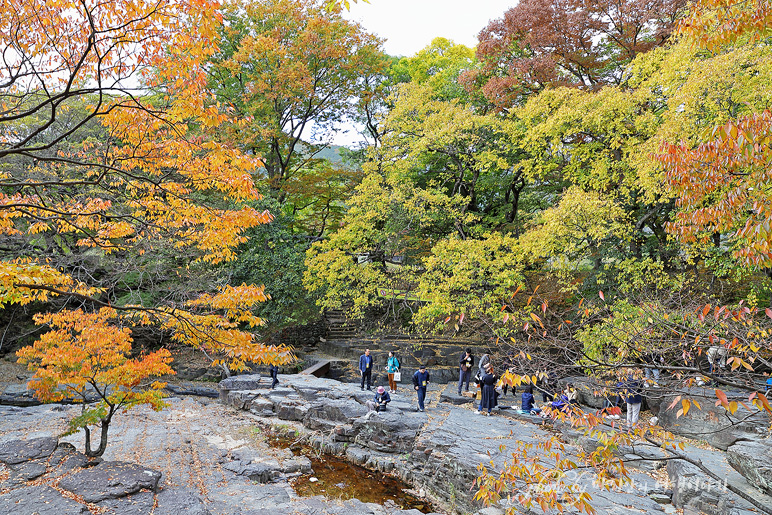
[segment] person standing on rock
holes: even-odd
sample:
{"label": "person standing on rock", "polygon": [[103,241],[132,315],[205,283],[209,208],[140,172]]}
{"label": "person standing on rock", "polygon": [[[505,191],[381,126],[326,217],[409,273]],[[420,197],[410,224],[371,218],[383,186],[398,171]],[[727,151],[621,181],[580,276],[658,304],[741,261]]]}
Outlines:
{"label": "person standing on rock", "polygon": [[481,380],[482,387],[481,400],[478,409],[478,413],[483,413],[486,408],[487,410],[487,415],[490,416],[492,408],[496,406],[496,395],[495,386],[499,378],[494,374],[492,366],[488,363],[485,368],[485,373]]}
{"label": "person standing on rock", "polygon": [[628,375],[626,380],[623,384],[623,394],[626,399],[627,415],[627,425],[628,429],[634,428],[638,422],[643,398],[642,395],[642,387],[641,382],[634,377],[631,370]]}
{"label": "person standing on rock", "polygon": [[485,369],[486,365],[490,364],[490,356],[487,354],[483,354],[481,358],[480,359],[478,366],[478,374],[480,378],[485,374]]}
{"label": "person standing on rock", "polygon": [[359,365],[359,369],[361,376],[361,390],[365,390],[365,381],[367,384],[367,390],[371,390],[371,383],[373,363],[373,359],[370,355],[370,350],[366,349],[364,354],[360,356]]}
{"label": "person standing on rock", "polygon": [[275,389],[276,385],[279,384],[278,375],[279,366],[274,364],[269,367],[269,369],[270,375],[272,379],[271,389]]}
{"label": "person standing on rock", "polygon": [[426,365],[421,364],[418,371],[413,375],[412,380],[414,387],[417,392],[418,400],[418,409],[421,413],[425,410],[424,404],[427,388],[430,378],[428,371],[426,369]]}
{"label": "person standing on rock", "polygon": [[397,392],[397,387],[396,382],[394,378],[394,374],[399,371],[401,366],[398,360],[392,351],[389,351],[388,356],[387,365],[387,369],[389,388],[391,392]]}
{"label": "person standing on rock", "polygon": [[471,348],[467,348],[465,352],[461,356],[459,362],[459,370],[458,393],[459,397],[462,392],[462,384],[466,383],[465,391],[469,392],[469,386],[472,373],[472,369],[474,362],[474,358],[472,354]]}

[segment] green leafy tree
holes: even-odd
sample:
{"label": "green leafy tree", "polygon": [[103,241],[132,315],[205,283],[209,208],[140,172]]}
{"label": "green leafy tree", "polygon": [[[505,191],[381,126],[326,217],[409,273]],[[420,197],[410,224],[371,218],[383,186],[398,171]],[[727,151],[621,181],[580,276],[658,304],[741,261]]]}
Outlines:
{"label": "green leafy tree", "polygon": [[263,2],[231,2],[226,5],[219,52],[212,56],[209,72],[209,80],[217,101],[223,109],[233,113],[239,121],[231,124],[225,136],[262,159],[268,185],[282,203],[286,200],[285,184],[303,171],[317,150],[303,141],[313,132],[324,133],[355,114],[352,99],[374,92],[364,87],[361,78],[378,74],[385,65],[380,48],[380,41],[357,25],[342,18],[337,10],[328,11],[318,0],[270,0]]}

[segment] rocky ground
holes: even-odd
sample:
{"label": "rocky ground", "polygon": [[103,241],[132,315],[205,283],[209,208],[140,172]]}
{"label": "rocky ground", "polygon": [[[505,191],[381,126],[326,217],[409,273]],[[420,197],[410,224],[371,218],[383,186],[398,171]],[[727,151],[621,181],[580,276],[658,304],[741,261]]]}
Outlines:
{"label": "rocky ground", "polygon": [[[456,395],[455,385],[431,385],[427,412],[420,413],[415,410],[415,394],[408,389],[400,390],[386,413],[368,414],[364,404],[372,392],[363,392],[356,385],[299,375],[283,377],[282,388],[267,391],[265,379],[255,376],[239,376],[221,382],[221,401],[264,418],[293,422],[311,433],[314,444],[328,452],[346,456],[350,461],[397,475],[441,502],[450,511],[464,513],[502,513],[506,503],[485,510],[471,499],[474,492],[470,487],[481,462],[498,469],[518,446],[544,441],[559,431],[568,455],[596,448],[598,441],[566,425],[544,426],[538,417],[523,416],[510,409],[501,410],[493,417],[484,417],[475,413],[470,400]],[[736,434],[737,442],[727,453],[701,442],[684,443],[683,454],[704,464],[723,481],[712,480],[695,466],[680,460],[666,459],[661,449],[645,444],[619,450],[629,462],[632,482],[621,490],[607,490],[594,484],[594,476],[589,473],[577,473],[568,481],[590,494],[599,513],[617,514],[642,513],[668,513],[734,515],[757,513],[758,509],[726,487],[730,485],[765,506],[772,506],[769,484],[771,442],[754,432]],[[742,452],[731,452],[739,444],[746,445]],[[501,405],[507,405],[512,396],[502,398]],[[733,462],[743,461],[745,468]],[[759,448],[747,447],[751,442]]]}
{"label": "rocky ground", "polygon": [[[471,485],[480,463],[500,465],[519,444],[540,442],[561,430],[569,453],[595,444],[591,439],[566,427],[544,428],[539,418],[523,417],[505,409],[490,418],[477,415],[468,399],[456,396],[454,386],[431,385],[426,413],[415,411],[415,393],[407,388],[399,390],[386,413],[369,414],[364,404],[373,395],[353,385],[309,376],[281,376],[282,384],[275,390],[267,390],[268,379],[257,376],[240,376],[223,382],[220,401],[199,395],[216,393],[205,387],[176,389],[197,394],[171,396],[168,407],[158,413],[142,407],[116,417],[103,463],[91,467],[75,449],[82,449],[82,435],[73,435],[57,442],[49,438],[60,433],[78,407],[64,405],[0,406],[0,513],[66,515],[72,513],[151,514],[376,514],[419,514],[393,506],[314,497],[300,498],[289,481],[310,471],[308,459],[268,445],[257,428],[270,424],[304,433],[314,446],[358,464],[398,476],[435,501],[443,513],[501,514],[506,505],[484,508],[472,501]],[[737,515],[755,513],[752,506],[686,462],[659,460],[655,449],[623,449],[629,458],[646,457],[632,474],[634,482],[623,491],[608,491],[594,487],[590,474],[578,474],[571,480],[589,492],[599,513],[700,513]],[[741,439],[727,453],[704,445],[687,446],[687,453],[700,459],[729,483],[772,506],[772,497],[767,497],[770,478],[770,441]],[[3,390],[18,397],[21,386],[10,379]],[[22,453],[15,441],[37,439]],[[503,397],[503,406],[513,397]]]}
{"label": "rocky ground", "polygon": [[[75,435],[61,440],[58,449],[51,437],[62,431],[68,418],[77,412],[78,407],[54,405],[23,407],[0,406],[0,513],[18,515],[45,514],[58,515],[101,513],[121,515],[161,514],[220,514],[227,515],[298,514],[383,515],[393,513],[419,515],[417,511],[406,511],[352,500],[344,501],[316,497],[303,499],[296,495],[289,482],[293,476],[311,470],[307,459],[295,457],[289,450],[271,448],[256,433],[256,416],[227,408],[210,399],[198,397],[171,397],[167,409],[157,412],[141,407],[115,417],[103,463],[90,468],[75,449],[82,449],[82,435]],[[17,439],[36,440],[36,447],[43,448],[26,456],[13,448]],[[125,462],[143,465],[124,478],[117,477],[115,471],[125,469]],[[138,482],[144,476],[156,482]],[[92,470],[100,474],[85,475]]]}

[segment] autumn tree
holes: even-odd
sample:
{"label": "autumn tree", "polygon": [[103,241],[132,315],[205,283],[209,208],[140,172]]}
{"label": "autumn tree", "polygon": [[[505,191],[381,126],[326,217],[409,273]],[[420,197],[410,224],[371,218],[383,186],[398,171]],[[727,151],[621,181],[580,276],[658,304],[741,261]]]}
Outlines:
{"label": "autumn tree", "polygon": [[619,84],[622,80],[624,67],[638,55],[664,43],[672,32],[678,15],[686,5],[684,0],[659,0],[655,1],[629,0],[623,1],[553,0],[526,0],[519,3],[505,13],[503,18],[493,21],[480,33],[477,54],[481,67],[464,77],[470,87],[480,87],[486,98],[500,109],[507,109],[522,102],[523,97],[542,90],[545,86],[568,85],[591,89],[607,84]]}
{"label": "autumn tree", "polygon": [[[31,384],[40,400],[48,401],[73,400],[82,404],[81,414],[70,421],[68,435],[82,429],[85,433],[85,454],[90,457],[101,456],[106,449],[110,424],[114,415],[120,410],[127,410],[139,404],[147,404],[157,411],[164,406],[162,389],[166,384],[158,381],[144,386],[143,381],[149,378],[174,373],[169,365],[172,359],[168,350],[164,349],[135,358],[130,358],[132,343],[129,327],[119,327],[114,323],[119,322],[118,312],[110,307],[91,313],[75,310],[36,316],[36,322],[49,325],[52,330],[46,333],[33,345],[19,351],[20,362],[28,365],[36,374]],[[92,447],[91,426],[99,424],[100,432],[96,448]]]}
{"label": "autumn tree", "polygon": [[[682,242],[702,247],[728,247],[744,266],[765,269],[768,274],[772,264],[772,237],[769,220],[772,199],[765,185],[769,180],[770,163],[772,159],[772,134],[770,130],[771,117],[765,89],[755,87],[745,102],[731,102],[732,109],[721,117],[711,119],[712,130],[690,139],[663,141],[657,160],[664,166],[667,185],[677,198],[678,215],[668,229]],[[735,54],[755,55],[749,66],[751,75],[764,74],[768,68],[769,49],[765,42],[757,43],[769,30],[768,20],[772,18],[772,6],[767,2],[742,2],[704,1],[697,4],[681,26],[681,31],[687,36],[686,42],[697,48],[708,47],[724,60]]]}
{"label": "autumn tree", "polygon": [[[268,297],[260,286],[223,287],[196,273],[197,267],[231,261],[248,228],[269,222],[271,215],[246,204],[260,198],[251,174],[260,162],[214,137],[226,119],[213,104],[206,88],[205,61],[216,51],[218,6],[215,2],[47,2],[24,0],[5,5],[0,14],[0,27],[6,47],[0,92],[0,232],[4,237],[0,267],[0,307],[52,301],[61,314],[37,319],[50,328],[33,349],[21,351],[24,359],[37,368],[31,384],[41,398],[51,401],[66,393],[65,382],[98,388],[103,404],[84,419],[84,426],[100,422],[106,432],[113,411],[146,402],[158,407],[156,387],[142,394],[137,389],[144,378],[169,371],[164,353],[137,360],[127,359],[128,329],[155,326],[173,342],[190,345],[204,352],[226,371],[245,368],[249,362],[282,364],[292,359],[288,348],[261,345],[253,332],[262,322],[251,310]],[[118,285],[120,276],[102,272],[111,267],[136,275],[152,271],[154,254],[166,255],[163,273],[176,277],[178,286],[167,296],[149,297]],[[105,361],[97,367],[84,365],[89,359],[100,360],[97,347],[104,346]],[[73,377],[65,369],[75,358],[84,362]],[[80,306],[83,316],[66,311]],[[54,391],[57,380],[63,392]]]}
{"label": "autumn tree", "polygon": [[363,84],[361,78],[379,74],[387,64],[380,50],[380,41],[357,25],[342,18],[338,10],[328,11],[317,0],[273,0],[265,2],[232,2],[227,5],[221,30],[219,50],[210,57],[209,79],[217,100],[226,111],[233,112],[238,120],[226,125],[228,138],[253,155],[260,156],[269,186],[283,204],[287,196],[285,185],[310,163],[318,149],[306,142],[312,133],[322,134],[354,115],[353,107],[360,95],[376,95],[377,91]]}

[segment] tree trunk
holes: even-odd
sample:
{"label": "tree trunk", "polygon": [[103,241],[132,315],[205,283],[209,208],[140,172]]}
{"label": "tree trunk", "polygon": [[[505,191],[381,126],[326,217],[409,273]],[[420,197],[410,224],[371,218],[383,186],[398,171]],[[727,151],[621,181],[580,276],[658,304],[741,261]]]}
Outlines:
{"label": "tree trunk", "polygon": [[84,427],[85,433],[85,453],[87,457],[98,457],[102,456],[106,449],[110,421],[109,417],[102,419],[100,424],[101,428],[99,445],[97,449],[93,450],[91,448],[91,432],[88,427]]}

